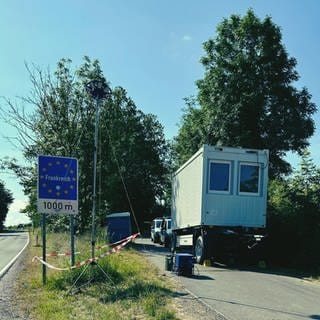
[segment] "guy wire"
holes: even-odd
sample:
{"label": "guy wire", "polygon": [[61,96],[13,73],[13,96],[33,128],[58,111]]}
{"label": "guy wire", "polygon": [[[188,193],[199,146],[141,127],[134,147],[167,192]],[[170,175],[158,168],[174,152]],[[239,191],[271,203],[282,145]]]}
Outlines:
{"label": "guy wire", "polygon": [[119,162],[117,157],[115,151],[111,136],[109,129],[107,127],[107,132],[110,142],[110,144],[113,156],[116,163],[116,164],[125,192],[130,208],[131,212],[132,212],[137,229],[141,236],[141,231],[139,227],[132,203],[131,201],[127,187],[122,173],[121,174],[121,170]]}

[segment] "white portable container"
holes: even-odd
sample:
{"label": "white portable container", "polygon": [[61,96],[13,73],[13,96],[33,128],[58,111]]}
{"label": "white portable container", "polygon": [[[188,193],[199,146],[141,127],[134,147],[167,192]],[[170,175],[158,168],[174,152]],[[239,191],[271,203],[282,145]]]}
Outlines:
{"label": "white portable container", "polygon": [[268,171],[268,162],[269,154],[268,150],[258,150],[242,148],[220,147],[205,145],[172,175],[172,213],[173,230],[188,228],[193,228],[197,226],[218,226],[231,227],[262,228],[266,227],[266,214]]}

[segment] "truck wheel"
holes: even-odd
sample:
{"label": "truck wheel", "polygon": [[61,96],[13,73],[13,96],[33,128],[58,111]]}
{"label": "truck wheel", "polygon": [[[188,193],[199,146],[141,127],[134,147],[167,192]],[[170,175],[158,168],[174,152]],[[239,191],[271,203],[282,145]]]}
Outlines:
{"label": "truck wheel", "polygon": [[167,237],[164,242],[164,246],[167,248],[171,247],[170,246],[170,239],[171,238]]}
{"label": "truck wheel", "polygon": [[202,264],[205,259],[205,250],[204,241],[202,236],[199,236],[196,241],[194,249],[194,253],[196,261],[198,264]]}

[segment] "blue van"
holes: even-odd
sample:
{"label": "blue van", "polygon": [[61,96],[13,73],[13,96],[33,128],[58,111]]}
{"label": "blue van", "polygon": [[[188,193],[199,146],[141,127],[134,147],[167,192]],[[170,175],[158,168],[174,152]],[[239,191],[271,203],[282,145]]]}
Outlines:
{"label": "blue van", "polygon": [[163,218],[158,217],[160,218],[156,218],[152,221],[151,228],[151,241],[155,243],[159,243],[160,241],[161,224],[163,219]]}

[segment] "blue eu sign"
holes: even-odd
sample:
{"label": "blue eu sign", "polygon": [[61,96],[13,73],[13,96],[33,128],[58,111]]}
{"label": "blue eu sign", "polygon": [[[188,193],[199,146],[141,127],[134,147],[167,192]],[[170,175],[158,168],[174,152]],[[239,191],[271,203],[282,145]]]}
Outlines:
{"label": "blue eu sign", "polygon": [[38,212],[43,213],[61,213],[78,214],[78,163],[77,159],[73,158],[50,156],[38,156]]}

